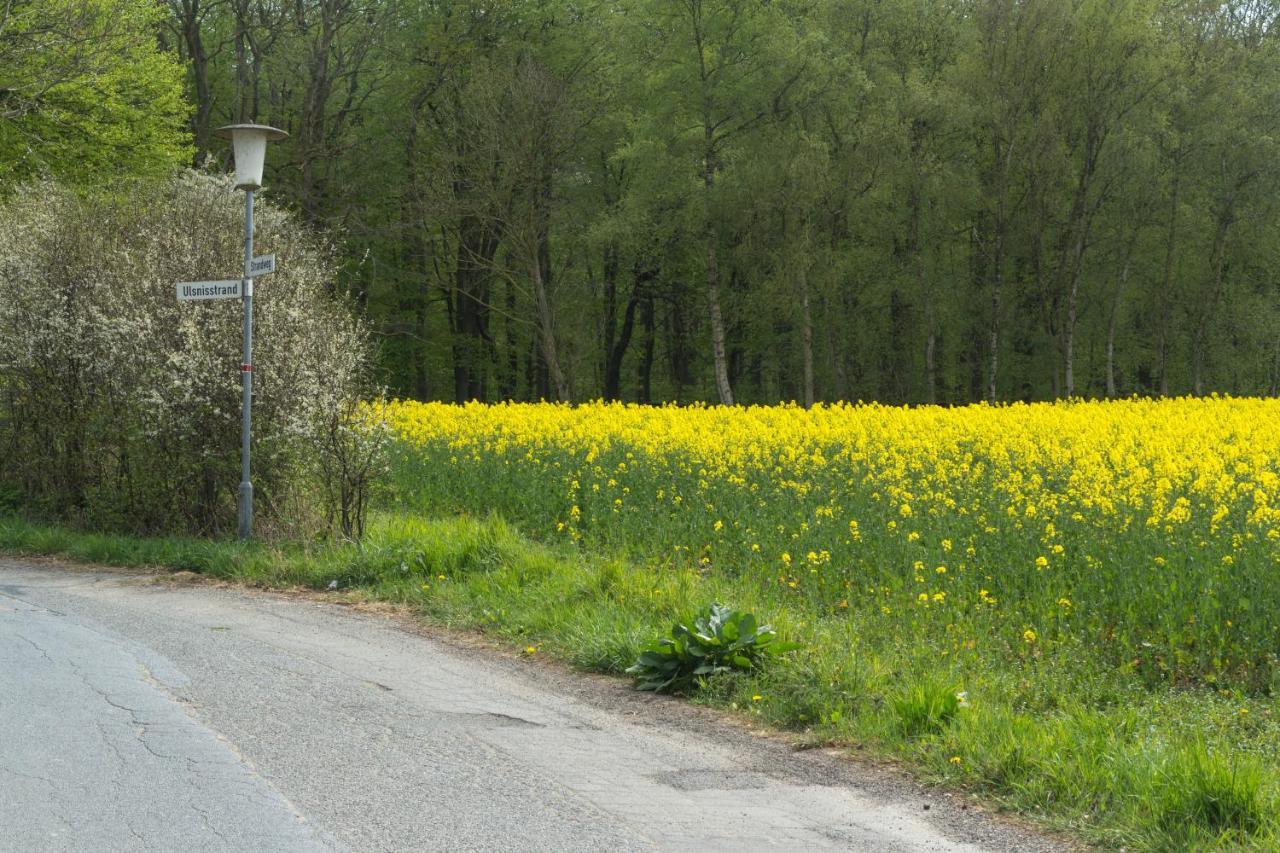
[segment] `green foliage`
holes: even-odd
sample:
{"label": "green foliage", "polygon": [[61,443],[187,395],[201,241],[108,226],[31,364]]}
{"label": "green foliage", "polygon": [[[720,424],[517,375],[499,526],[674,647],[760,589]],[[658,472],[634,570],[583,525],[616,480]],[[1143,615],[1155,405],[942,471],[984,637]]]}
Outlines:
{"label": "green foliage", "polygon": [[1151,804],[1160,826],[1170,839],[1169,849],[1181,849],[1204,845],[1219,847],[1247,844],[1249,839],[1274,818],[1276,805],[1266,767],[1249,755],[1211,753],[1202,743],[1175,752],[1161,769],[1156,788],[1151,794]]}
{"label": "green foliage", "polygon": [[0,480],[0,514],[13,514],[23,509],[25,502],[22,488],[17,484]]}
{"label": "green foliage", "polygon": [[392,392],[424,398],[714,400],[717,362],[738,401],[869,399],[914,403],[1209,392],[1276,393],[1280,363],[1274,338],[1280,307],[1268,273],[1279,263],[1277,2],[1188,4],[1141,0],[781,3],[762,0],[555,4],[518,0],[441,3],[281,4],[155,3],[148,0],[19,0],[0,17],[0,189],[35,174],[100,185],[125,174],[163,172],[190,153],[182,129],[191,127],[196,160],[227,158],[211,129],[234,120],[266,120],[294,131],[267,156],[268,188],[311,225],[343,224],[341,288],[355,295],[380,335],[381,366]]}
{"label": "green foliage", "polygon": [[901,695],[893,698],[893,708],[897,726],[905,738],[914,738],[938,732],[945,728],[956,715],[961,707],[962,695],[942,682],[924,681],[910,685]]}
{"label": "green foliage", "polygon": [[80,185],[96,185],[136,175],[165,175],[191,155],[184,127],[190,109],[184,97],[184,69],[173,54],[158,49],[155,32],[163,20],[161,5],[143,0],[19,0],[0,11],[0,79],[4,86],[0,99],[0,189],[10,190],[17,180],[48,176]]}
{"label": "green foliage", "polygon": [[669,637],[646,649],[626,672],[633,675],[638,689],[657,692],[684,692],[700,682],[724,673],[749,671],[759,667],[766,658],[799,648],[799,644],[778,642],[776,632],[768,625],[760,625],[753,614],[745,613],[715,603],[692,621],[692,629],[682,622],[674,626]]}

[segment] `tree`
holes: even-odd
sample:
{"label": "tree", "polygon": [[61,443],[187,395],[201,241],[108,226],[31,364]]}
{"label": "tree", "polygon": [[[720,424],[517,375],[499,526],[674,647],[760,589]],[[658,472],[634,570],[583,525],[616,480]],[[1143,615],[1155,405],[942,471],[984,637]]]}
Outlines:
{"label": "tree", "polygon": [[183,69],[172,56],[157,48],[158,9],[147,0],[13,0],[0,9],[0,168],[0,186],[41,174],[88,184],[126,175],[162,174],[187,157],[187,142],[182,131],[188,109],[184,99]]}
{"label": "tree", "polygon": [[378,331],[383,372],[397,393],[468,400],[608,397],[614,399],[744,402],[873,398],[893,402],[1034,400],[1066,395],[1266,390],[1280,383],[1280,338],[1265,324],[1280,308],[1268,271],[1277,253],[1275,123],[1280,97],[1276,0],[628,0],[623,4],[556,0],[168,0],[171,36],[188,65],[198,149],[216,123],[254,117],[292,129],[267,175],[273,191],[317,226],[337,226],[345,263],[341,282]]}
{"label": "tree", "polygon": [[685,0],[672,4],[661,2],[641,7],[640,13],[652,35],[651,93],[658,107],[655,117],[676,161],[691,153],[697,158],[705,258],[704,273],[716,388],[721,404],[734,404],[726,351],[726,329],[721,292],[721,233],[715,193],[718,177],[730,158],[732,147],[763,125],[784,115],[788,107],[788,96],[806,69],[796,52],[794,24],[781,7],[758,0]]}

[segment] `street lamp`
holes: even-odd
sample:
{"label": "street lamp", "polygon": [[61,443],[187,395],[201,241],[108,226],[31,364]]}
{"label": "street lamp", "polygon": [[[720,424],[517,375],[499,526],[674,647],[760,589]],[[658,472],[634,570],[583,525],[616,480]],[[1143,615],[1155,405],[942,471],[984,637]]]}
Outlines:
{"label": "street lamp", "polygon": [[220,128],[215,132],[218,136],[231,139],[234,153],[236,188],[245,190],[244,266],[241,288],[243,307],[243,356],[241,368],[242,382],[242,474],[239,490],[238,517],[238,531],[240,539],[247,540],[252,536],[253,506],[253,489],[250,477],[250,450],[252,387],[252,312],[253,278],[250,271],[253,258],[253,208],[255,191],[261,188],[266,143],[286,138],[288,133],[269,126],[253,124],[236,124]]}

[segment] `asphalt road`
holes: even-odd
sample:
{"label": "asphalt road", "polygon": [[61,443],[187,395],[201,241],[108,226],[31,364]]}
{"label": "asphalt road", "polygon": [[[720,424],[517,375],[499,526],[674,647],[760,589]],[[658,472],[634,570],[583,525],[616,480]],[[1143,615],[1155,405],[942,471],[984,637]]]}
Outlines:
{"label": "asphalt road", "polygon": [[1054,845],[878,770],[752,735],[706,711],[676,701],[638,696],[616,681],[588,677],[423,635],[397,620],[315,600],[0,559],[0,851],[366,851],[877,850],[1050,850]]}

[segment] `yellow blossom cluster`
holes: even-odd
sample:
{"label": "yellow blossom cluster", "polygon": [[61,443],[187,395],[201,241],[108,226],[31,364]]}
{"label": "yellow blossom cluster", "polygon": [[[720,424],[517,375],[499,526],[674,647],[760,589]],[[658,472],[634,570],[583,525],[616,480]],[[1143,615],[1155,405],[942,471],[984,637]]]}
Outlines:
{"label": "yellow blossom cluster", "polygon": [[787,595],[800,597],[829,614],[859,610],[953,626],[1004,619],[1010,649],[1040,648],[1070,635],[1120,647],[1115,660],[1175,677],[1256,673],[1276,641],[1276,628],[1262,617],[1280,591],[1280,400],[1216,398],[917,408],[876,405],[688,406],[388,403],[382,411],[407,448],[398,468],[402,498],[425,509],[501,513],[531,532],[614,546],[704,572],[757,572]]}

